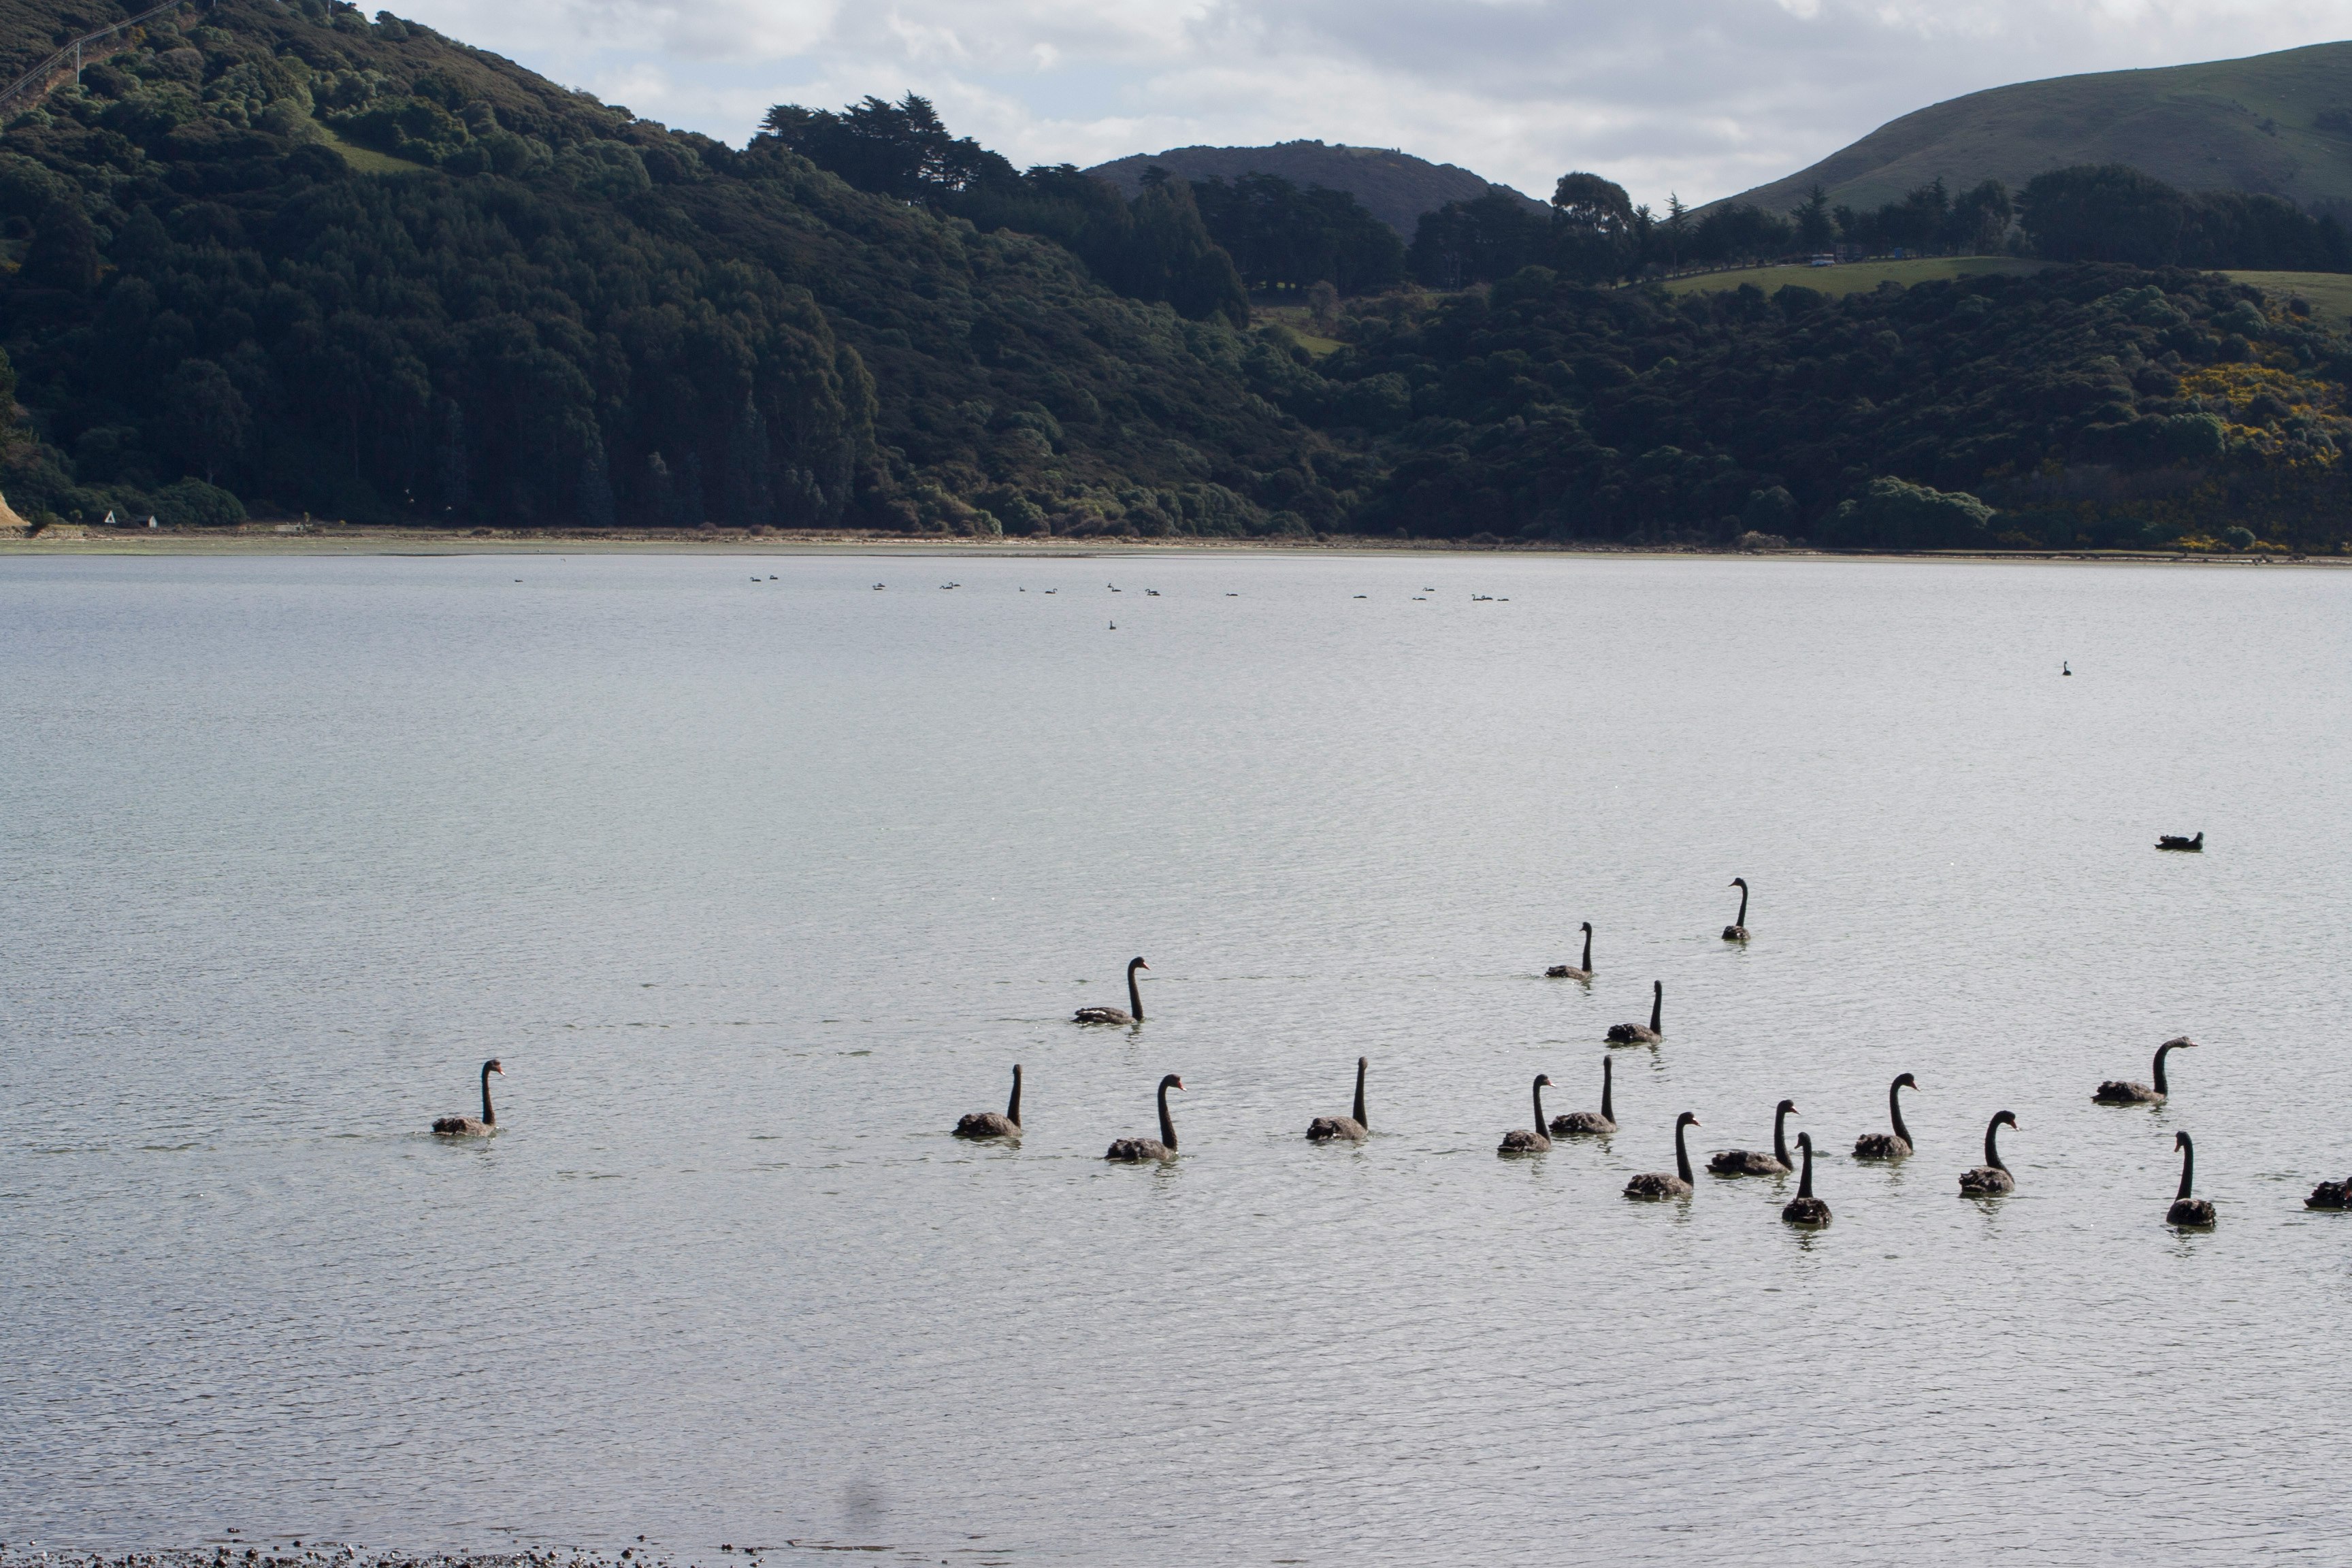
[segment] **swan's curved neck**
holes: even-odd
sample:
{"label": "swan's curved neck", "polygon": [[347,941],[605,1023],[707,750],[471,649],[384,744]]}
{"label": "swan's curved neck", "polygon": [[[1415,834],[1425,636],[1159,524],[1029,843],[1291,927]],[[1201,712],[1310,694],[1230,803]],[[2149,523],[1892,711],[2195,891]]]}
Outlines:
{"label": "swan's curved neck", "polygon": [[1138,1023],[1143,1021],[1144,1012],[1141,1005],[1136,966],[1131,963],[1128,970],[1127,978],[1130,999],[1129,1016]]}
{"label": "swan's curved neck", "polygon": [[1802,1165],[1799,1199],[1810,1199],[1813,1197],[1812,1184],[1813,1159],[1811,1145],[1809,1142],[1801,1145]]}
{"label": "swan's curved neck", "polygon": [[1546,1137],[1548,1125],[1545,1118],[1541,1095],[1542,1086],[1539,1080],[1532,1088],[1534,1123],[1533,1130],[1538,1138]]}
{"label": "swan's curved neck", "polygon": [[1601,1113],[1603,1119],[1614,1122],[1612,1100],[1613,1078],[1613,1058],[1603,1058],[1603,1089],[1601,1105]]}
{"label": "swan's curved neck", "polygon": [[1367,1062],[1360,1059],[1355,1089],[1353,1107],[1353,1120],[1361,1127],[1369,1131],[1365,1093],[1366,1086]]}
{"label": "swan's curved neck", "polygon": [[1654,999],[1649,1028],[1653,1034],[1662,1033],[1662,984],[1654,984]]}
{"label": "swan's curved neck", "polygon": [[1790,1163],[1785,1140],[1785,1121],[1789,1112],[1785,1110],[1776,1109],[1775,1126],[1773,1143],[1775,1159],[1785,1168]]}
{"label": "swan's curved neck", "polygon": [[1177,1135],[1173,1126],[1166,1097],[1169,1089],[1163,1083],[1159,1089],[1157,1099],[1161,1144],[1173,1152],[1178,1147]]}
{"label": "swan's curved neck", "polygon": [[496,1126],[496,1121],[488,1080],[491,1074],[490,1068],[486,1065],[481,1072],[481,1120],[486,1126]]}
{"label": "swan's curved neck", "polygon": [[1006,1120],[1017,1127],[1021,1122],[1021,1105],[1023,1077],[1021,1068],[1017,1064],[1013,1069],[1012,1089],[1005,1116]]}
{"label": "swan's curved neck", "polygon": [[1739,908],[1734,924],[1744,928],[1746,915],[1748,909],[1749,890],[1743,883]]}
{"label": "swan's curved neck", "polygon": [[1688,1123],[1678,1121],[1675,1131],[1675,1149],[1677,1174],[1684,1184],[1689,1184],[1694,1178],[1686,1149],[1686,1131]]}
{"label": "swan's curved neck", "polygon": [[1896,1137],[1906,1143],[1912,1142],[1901,1110],[1900,1093],[1902,1086],[1897,1084],[1890,1087],[1890,1113],[1893,1129]]}
{"label": "swan's curved neck", "polygon": [[2157,1093],[2168,1096],[2168,1088],[2166,1074],[2166,1058],[2169,1051],[2177,1047],[2168,1043],[2158,1047],[2155,1054],[2153,1068],[2154,1087]]}
{"label": "swan's curved neck", "polygon": [[1592,932],[1588,929],[1583,934],[1582,955],[1580,967],[1588,973],[1591,971],[1592,954]]}
{"label": "swan's curved neck", "polygon": [[2006,1172],[2008,1168],[2000,1158],[1997,1147],[1997,1136],[2000,1123],[1997,1121],[1988,1124],[1983,1149],[1986,1166]]}
{"label": "swan's curved neck", "polygon": [[2182,1167],[2180,1181],[2176,1201],[2186,1201],[2191,1197],[2193,1174],[2193,1142],[2184,1134],[2181,1139]]}

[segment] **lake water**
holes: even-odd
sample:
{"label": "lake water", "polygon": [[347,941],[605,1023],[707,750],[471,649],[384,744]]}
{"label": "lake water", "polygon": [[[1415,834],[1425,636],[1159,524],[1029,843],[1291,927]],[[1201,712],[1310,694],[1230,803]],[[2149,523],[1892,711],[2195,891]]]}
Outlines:
{"label": "lake water", "polygon": [[[1489,557],[841,558],[698,556],[0,560],[0,1520],[11,1540],[116,1547],[278,1536],[463,1549],[634,1541],[709,1565],[719,1543],[881,1545],[885,1563],[1694,1562],[2124,1563],[2345,1560],[2352,1215],[2305,1213],[2311,1183],[2352,1172],[2352,1011],[2342,973],[2352,861],[2352,575],[2314,570]],[[1671,1167],[1675,1114],[1698,1112],[1693,1150],[1766,1146],[1781,1095],[1822,1142],[1827,1232],[1780,1224],[1794,1182],[1700,1180],[1685,1204],[1626,1203],[1628,1175]],[[1595,1106],[1605,1026],[1646,1016],[1651,981],[1665,982],[1665,1044],[1616,1052],[1618,1136],[1498,1160],[1542,1070],[1553,1111]],[[1172,1167],[1106,1167],[1111,1137],[1150,1132],[1160,1074],[1182,1074]],[[1891,1170],[1847,1158],[1906,1068],[1917,1156]],[[2103,1109],[2088,1094],[2186,1032],[2164,1109]],[[455,1146],[425,1134],[501,1059],[497,1139]],[[1013,1061],[1028,1076],[1021,1148],[959,1143],[957,1116],[1002,1105]],[[1137,953],[1151,963],[1139,1031],[1074,1028]],[[1370,1143],[1311,1148],[1306,1121],[1346,1110],[1357,1055],[1371,1058]],[[1993,1205],[1957,1195],[1999,1109],[2018,1194]],[[2185,1127],[2218,1230],[2166,1227]],[[1541,976],[1599,928],[1591,987]],[[1746,948],[1722,942],[1739,874],[1755,887]],[[2202,856],[2158,854],[2156,834],[2203,830]]]}

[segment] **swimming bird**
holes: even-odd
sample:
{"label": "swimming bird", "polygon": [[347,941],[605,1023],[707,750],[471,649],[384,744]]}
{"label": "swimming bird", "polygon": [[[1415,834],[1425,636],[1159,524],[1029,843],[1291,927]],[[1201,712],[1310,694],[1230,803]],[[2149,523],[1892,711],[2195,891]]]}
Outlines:
{"label": "swimming bird", "polygon": [[1637,1175],[1631,1179],[1624,1189],[1624,1197],[1641,1200],[1654,1200],[1690,1195],[1693,1191],[1692,1170],[1686,1152],[1685,1128],[1700,1125],[1694,1112],[1685,1111],[1678,1117],[1675,1126],[1675,1147],[1676,1171],[1673,1173],[1654,1173]]}
{"label": "swimming bird", "polygon": [[953,1130],[953,1136],[970,1139],[1010,1138],[1017,1140],[1022,1136],[1021,1106],[1023,1070],[1017,1062],[1013,1068],[1013,1080],[1010,1099],[1004,1112],[977,1111],[963,1115]]}
{"label": "swimming bird", "polygon": [[1590,982],[1593,976],[1591,952],[1592,927],[1590,921],[1580,923],[1583,939],[1582,957],[1579,965],[1556,964],[1548,969],[1546,976],[1555,978],[1567,978],[1581,982]]}
{"label": "swimming bird", "polygon": [[1913,1142],[1902,1115],[1899,1093],[1905,1088],[1916,1089],[1916,1079],[1910,1072],[1904,1072],[1893,1079],[1888,1092],[1891,1121],[1894,1131],[1890,1133],[1865,1133],[1858,1138],[1853,1150],[1854,1159],[1879,1161],[1904,1158],[1914,1152]]}
{"label": "swimming bird", "polygon": [[2070,664],[2066,661],[2062,661],[2062,677],[2071,677],[2071,670]]}
{"label": "swimming bird", "polygon": [[2156,846],[2161,850],[2189,852],[2201,852],[2203,835],[2201,830],[2192,837],[2172,835],[2161,835]]}
{"label": "swimming bird", "polygon": [[1168,1107],[1167,1093],[1171,1089],[1181,1090],[1185,1087],[1178,1075],[1170,1074],[1163,1077],[1158,1087],[1157,1103],[1160,1134],[1159,1139],[1118,1139],[1109,1145],[1105,1157],[1108,1161],[1121,1163],[1167,1162],[1177,1158],[1178,1142]]}
{"label": "swimming bird", "polygon": [[1613,1045],[1657,1043],[1663,1040],[1662,1017],[1663,982],[1654,982],[1654,1004],[1649,1024],[1646,1027],[1639,1024],[1624,1023],[1610,1026],[1605,1037],[1607,1042]]}
{"label": "swimming bird", "polygon": [[1359,1057],[1352,1115],[1348,1117],[1318,1117],[1312,1121],[1306,1135],[1308,1140],[1320,1142],[1335,1140],[1360,1142],[1368,1136],[1369,1128],[1365,1095],[1365,1089],[1368,1058]]}
{"label": "swimming bird", "polygon": [[1782,1217],[1787,1224],[1803,1227],[1817,1228],[1830,1225],[1832,1218],[1831,1209],[1825,1201],[1814,1195],[1812,1189],[1813,1147],[1810,1133],[1801,1133],[1797,1141],[1802,1161],[1800,1193],[1783,1208]]}
{"label": "swimming bird", "polygon": [[1506,1132],[1498,1147],[1499,1155],[1546,1152],[1552,1144],[1545,1130],[1547,1125],[1543,1112],[1541,1090],[1552,1083],[1547,1075],[1538,1074],[1533,1080],[1534,1130],[1517,1129]]}
{"label": "swimming bird", "polygon": [[1735,878],[1729,885],[1738,887],[1742,894],[1738,912],[1734,922],[1724,928],[1721,938],[1727,942],[1744,942],[1750,938],[1745,924],[1749,895],[1748,885],[1743,878]]}
{"label": "swimming bird", "polygon": [[1108,1006],[1087,1006],[1077,1009],[1073,1016],[1073,1022],[1083,1024],[1124,1026],[1142,1023],[1144,1017],[1136,974],[1137,970],[1150,968],[1144,959],[1139,956],[1131,960],[1127,968],[1127,981],[1130,1000],[1130,1009],[1122,1010]]}
{"label": "swimming bird", "polygon": [[1718,1152],[1710,1157],[1708,1169],[1716,1175],[1732,1177],[1750,1175],[1786,1175],[1791,1169],[1785,1140],[1785,1121],[1797,1110],[1791,1100],[1782,1099],[1776,1106],[1772,1152],[1769,1154],[1755,1151],[1737,1150]]}
{"label": "swimming bird", "polygon": [[2007,1194],[2016,1187],[2013,1175],[2000,1158],[1996,1141],[1999,1129],[2005,1124],[2014,1129],[2017,1125],[2013,1113],[2005,1110],[1996,1113],[1988,1124],[1984,1146],[1984,1164],[1963,1173],[1958,1181],[1963,1195],[1980,1196]]}
{"label": "swimming bird", "polygon": [[478,1119],[461,1115],[444,1116],[432,1122],[431,1131],[436,1135],[450,1137],[485,1136],[497,1132],[497,1124],[488,1080],[491,1075],[504,1076],[501,1062],[494,1058],[483,1063],[480,1071],[481,1095],[481,1114]]}
{"label": "swimming bird", "polygon": [[2177,1194],[2168,1212],[2167,1223],[2175,1226],[2202,1228],[2214,1226],[2217,1215],[2210,1201],[2191,1197],[2194,1152],[2190,1135],[2184,1130],[2176,1132],[2176,1147],[2182,1155],[2181,1176]]}
{"label": "swimming bird", "polygon": [[2307,1208],[2321,1210],[2342,1210],[2352,1207],[2352,1176],[2340,1181],[2323,1181],[2316,1185],[2305,1201]]}
{"label": "swimming bird", "polygon": [[1618,1125],[1613,1117],[1612,1087],[1613,1058],[1603,1055],[1603,1083],[1601,1109],[1598,1112],[1574,1111],[1552,1118],[1549,1131],[1553,1137],[1580,1135],[1607,1135],[1617,1131]]}
{"label": "swimming bird", "polygon": [[2153,1068],[2154,1085],[2121,1080],[2105,1080],[2099,1085],[2093,1097],[2095,1102],[2109,1104],[2161,1103],[2169,1095],[2165,1068],[2166,1055],[2176,1048],[2194,1047],[2196,1043],[2184,1036],[2164,1042],[2156,1050]]}

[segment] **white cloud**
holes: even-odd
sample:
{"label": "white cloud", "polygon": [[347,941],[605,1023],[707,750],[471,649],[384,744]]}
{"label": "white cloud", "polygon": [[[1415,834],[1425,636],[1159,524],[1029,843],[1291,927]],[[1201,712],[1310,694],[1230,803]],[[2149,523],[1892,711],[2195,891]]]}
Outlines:
{"label": "white cloud", "polygon": [[1913,108],[1990,86],[2053,75],[2239,56],[2330,39],[2352,30],[2352,0],[1654,0],[1636,5],[1564,0],[409,0],[416,19],[672,123],[740,142],[773,101],[825,105],[914,90],[933,98],[950,125],[1024,163],[1087,162],[1185,143],[1253,144],[1300,136],[1402,149],[1542,193],[1567,168],[1599,169],[1656,204],[1672,189],[1696,203],[1793,171]]}

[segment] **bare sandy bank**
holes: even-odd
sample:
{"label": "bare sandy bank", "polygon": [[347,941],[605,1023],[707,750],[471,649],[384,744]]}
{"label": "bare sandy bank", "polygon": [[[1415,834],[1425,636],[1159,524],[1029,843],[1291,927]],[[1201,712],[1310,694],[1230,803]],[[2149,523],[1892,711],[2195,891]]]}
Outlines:
{"label": "bare sandy bank", "polygon": [[731,530],[683,532],[588,532],[478,530],[464,532],[381,527],[330,526],[283,531],[271,524],[255,524],[229,530],[180,531],[110,530],[83,525],[55,525],[35,535],[0,528],[0,556],[107,555],[209,557],[357,555],[389,556],[677,554],[749,556],[835,555],[897,557],[1034,559],[1225,554],[1465,555],[1647,559],[1854,560],[2166,564],[2221,569],[2282,566],[2352,567],[2352,557],[2134,551],[1828,552],[1803,548],[1746,551],[1726,548],[1512,542],[1495,543],[1333,535],[1312,539],[1144,538],[971,538],[841,532],[754,535]]}

